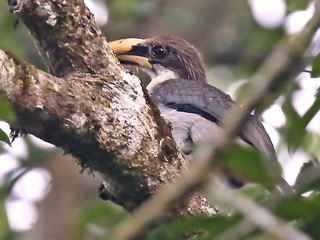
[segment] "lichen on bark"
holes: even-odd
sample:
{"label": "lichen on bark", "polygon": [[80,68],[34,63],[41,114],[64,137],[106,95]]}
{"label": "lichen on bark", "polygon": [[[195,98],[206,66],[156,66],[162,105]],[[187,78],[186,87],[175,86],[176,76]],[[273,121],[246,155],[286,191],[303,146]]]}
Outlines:
{"label": "lichen on bark", "polygon": [[[131,212],[155,192],[163,183],[175,181],[188,166],[188,161],[175,145],[170,132],[170,128],[161,117],[158,110],[140,84],[140,80],[122,67],[108,46],[107,41],[94,21],[93,16],[80,0],[65,1],[61,0],[24,0],[11,7],[12,12],[28,27],[50,72],[46,73],[30,65],[0,51],[0,93],[7,97],[13,105],[17,115],[16,121],[10,123],[12,127],[26,133],[30,133],[63,149],[77,158],[81,166],[100,173],[106,182],[107,189],[115,202]],[[215,211],[199,192],[185,199],[170,215],[171,217],[187,214],[207,214]]]}

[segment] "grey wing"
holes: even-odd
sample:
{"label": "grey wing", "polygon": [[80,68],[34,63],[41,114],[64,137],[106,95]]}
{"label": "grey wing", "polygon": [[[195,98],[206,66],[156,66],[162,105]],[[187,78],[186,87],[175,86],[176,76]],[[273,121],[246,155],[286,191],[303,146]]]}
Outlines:
{"label": "grey wing", "polygon": [[195,122],[193,124],[190,129],[190,137],[193,142],[198,143],[205,142],[214,141],[221,131],[221,129],[217,124],[206,119],[202,118]]}
{"label": "grey wing", "polygon": [[[152,100],[157,104],[162,104],[184,112],[195,113],[212,122],[219,124],[225,114],[231,107],[236,105],[229,95],[218,89],[205,83],[182,79],[172,79],[164,82],[155,87],[151,95]],[[252,145],[264,153],[268,157],[272,159],[276,159],[274,147],[268,135],[259,119],[251,115],[249,115],[239,130],[239,135],[243,140]],[[201,132],[196,133],[196,130],[194,134],[198,138],[197,134]]]}
{"label": "grey wing", "polygon": [[[193,114],[198,116],[198,121],[187,121],[188,123],[186,128],[192,141],[199,142],[214,139],[215,134],[219,131],[221,131],[220,127],[218,126],[224,115],[232,106],[236,106],[230,96],[220,90],[205,83],[195,81],[180,79],[166,81],[158,85],[151,94],[152,99],[158,106],[163,105],[180,112]],[[259,119],[252,115],[248,115],[238,132],[239,137],[246,142],[252,145],[263,153],[269,158],[273,160],[277,159],[274,147],[264,127]],[[293,190],[284,179],[281,178],[278,185],[280,193],[293,194]],[[181,144],[183,144],[187,135],[187,131],[185,130],[178,134],[182,139]],[[177,126],[181,126],[178,120],[177,122]],[[273,163],[277,163],[277,161],[273,161]]]}
{"label": "grey wing", "polygon": [[273,159],[277,159],[275,150],[271,140],[264,127],[260,120],[254,116],[250,115],[249,115],[243,125],[239,134],[240,137],[246,141],[249,142],[258,149],[265,154],[268,158]]}
{"label": "grey wing", "polygon": [[221,131],[221,128],[215,123],[194,113],[179,111],[173,108],[168,107],[160,103],[158,106],[162,116],[165,120],[171,124],[172,128],[172,135],[179,148],[183,149],[185,153],[186,152],[190,152],[189,146],[185,146],[190,142],[193,143],[206,142],[214,140],[217,135],[218,131]]}

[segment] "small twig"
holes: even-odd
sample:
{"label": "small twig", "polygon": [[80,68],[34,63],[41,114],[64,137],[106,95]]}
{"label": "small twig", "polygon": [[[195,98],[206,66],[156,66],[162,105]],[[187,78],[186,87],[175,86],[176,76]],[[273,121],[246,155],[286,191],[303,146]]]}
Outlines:
{"label": "small twig", "polygon": [[[210,192],[217,200],[229,205],[234,209],[243,214],[247,221],[240,224],[246,231],[242,231],[243,235],[252,232],[255,226],[259,227],[266,232],[271,234],[283,240],[311,240],[311,238],[302,232],[294,229],[292,225],[281,220],[272,214],[272,212],[266,208],[256,203],[251,199],[236,191],[221,187],[216,184],[212,184],[210,188]],[[229,230],[217,238],[216,240],[231,239],[226,236],[231,236],[234,229]],[[244,223],[246,226],[244,227]]]}

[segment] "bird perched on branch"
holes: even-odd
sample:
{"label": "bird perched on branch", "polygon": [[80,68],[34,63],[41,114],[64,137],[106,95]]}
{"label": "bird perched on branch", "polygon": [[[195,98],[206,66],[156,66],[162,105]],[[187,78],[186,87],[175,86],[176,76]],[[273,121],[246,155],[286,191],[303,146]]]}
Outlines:
{"label": "bird perched on branch", "polygon": [[[206,78],[204,66],[201,56],[197,50],[187,42],[180,38],[172,36],[160,36],[147,39],[143,39],[131,38],[118,40],[108,43],[116,54],[121,63],[135,65],[144,69],[148,72],[151,77],[151,81],[146,87],[152,100],[158,107],[163,118],[172,125],[172,136],[179,147],[186,152],[189,152],[188,146],[192,143],[197,143],[213,141],[221,129],[219,125],[226,112],[232,107],[237,106],[230,96],[222,91],[206,83]],[[274,147],[268,135],[259,119],[252,115],[248,115],[238,131],[238,138],[262,152],[267,158],[278,164]],[[230,184],[236,187],[241,187],[247,180],[238,176],[242,174],[233,174],[229,172],[226,178]],[[287,192],[292,192],[292,189],[281,177],[280,182],[280,191]]]}

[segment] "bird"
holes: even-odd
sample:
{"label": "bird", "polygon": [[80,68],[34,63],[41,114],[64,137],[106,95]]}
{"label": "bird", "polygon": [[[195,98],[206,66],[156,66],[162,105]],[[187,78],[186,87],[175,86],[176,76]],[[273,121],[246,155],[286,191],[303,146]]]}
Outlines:
{"label": "bird", "polygon": [[[135,38],[128,38],[116,40],[109,42],[109,46],[115,53],[121,63],[137,66],[147,72],[152,79],[146,88],[153,102],[158,106],[161,115],[171,126],[172,135],[177,145],[184,153],[189,154],[192,150],[191,146],[214,140],[221,129],[220,125],[224,115],[232,107],[240,108],[227,93],[207,83],[204,64],[202,57],[198,50],[184,39],[174,36],[158,36],[145,39]],[[238,130],[238,139],[261,152],[278,167],[279,165],[274,147],[269,136],[260,120],[255,116],[249,114],[241,125]],[[226,169],[225,173],[228,184],[235,188],[240,188],[246,183],[251,181],[241,175]],[[293,189],[281,176],[277,187],[281,193],[288,194],[293,194]]]}

